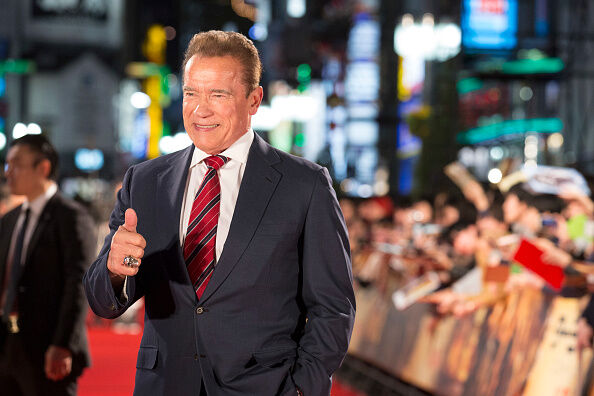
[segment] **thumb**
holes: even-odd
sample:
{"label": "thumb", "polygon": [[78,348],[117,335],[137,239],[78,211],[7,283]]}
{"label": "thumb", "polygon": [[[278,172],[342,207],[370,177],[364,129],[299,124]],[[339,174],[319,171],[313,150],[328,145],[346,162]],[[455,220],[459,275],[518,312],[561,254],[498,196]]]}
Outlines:
{"label": "thumb", "polygon": [[127,231],[132,232],[136,232],[137,221],[137,217],[136,212],[132,209],[130,208],[126,210],[125,215],[125,222],[123,226]]}

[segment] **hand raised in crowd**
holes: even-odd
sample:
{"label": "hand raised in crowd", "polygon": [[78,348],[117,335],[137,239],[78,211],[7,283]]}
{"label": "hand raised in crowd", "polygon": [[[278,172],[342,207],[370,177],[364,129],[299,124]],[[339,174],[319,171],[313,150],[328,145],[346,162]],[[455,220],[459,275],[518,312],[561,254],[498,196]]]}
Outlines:
{"label": "hand raised in crowd", "polygon": [[69,375],[72,369],[72,355],[71,351],[65,348],[53,345],[50,345],[47,350],[45,356],[45,361],[44,370],[47,378],[54,381],[58,381]]}
{"label": "hand raised in crowd", "polygon": [[[123,225],[119,227],[112,239],[110,251],[107,263],[108,270],[114,275],[122,279],[128,276],[133,276],[137,274],[141,260],[144,255],[144,249],[146,246],[146,241],[143,236],[137,233],[136,230],[138,220],[136,212],[130,208],[125,211],[125,221]],[[127,256],[131,256],[137,260],[137,265],[129,266],[123,261]]]}
{"label": "hand raised in crowd", "polygon": [[542,258],[545,262],[562,267],[566,267],[571,264],[573,259],[571,255],[565,251],[555,246],[553,242],[545,238],[538,238],[533,241],[535,245],[539,247],[544,252]]}
{"label": "hand raised in crowd", "polygon": [[489,205],[488,199],[482,187],[478,182],[473,180],[469,182],[462,190],[462,192],[468,201],[469,201],[475,206],[478,211],[483,211],[488,209]]}
{"label": "hand raised in crowd", "polygon": [[570,201],[576,201],[580,203],[585,209],[589,214],[594,214],[594,202],[586,195],[577,188],[563,188],[558,196],[567,202]]}

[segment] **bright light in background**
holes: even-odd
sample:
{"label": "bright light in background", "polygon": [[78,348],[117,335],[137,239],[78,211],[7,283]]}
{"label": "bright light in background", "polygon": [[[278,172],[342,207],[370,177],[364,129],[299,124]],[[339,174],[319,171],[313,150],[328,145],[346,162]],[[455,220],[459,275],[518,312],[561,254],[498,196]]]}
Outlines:
{"label": "bright light in background", "polygon": [[552,133],[548,138],[547,143],[549,148],[553,150],[557,150],[560,149],[564,142],[563,134],[559,133]]}
{"label": "bright light in background", "polygon": [[139,109],[145,109],[149,107],[151,103],[151,100],[149,96],[142,92],[138,91],[133,93],[130,97],[130,102],[133,107]]}
{"label": "bright light in background", "polygon": [[360,197],[367,198],[371,197],[373,194],[373,187],[367,184],[362,184],[358,186],[357,191],[357,192]]}
{"label": "bright light in background", "polygon": [[12,133],[13,139],[17,139],[26,135],[27,133],[27,126],[23,123],[18,122],[14,125]]}
{"label": "bright light in background", "polygon": [[493,168],[488,172],[488,176],[487,177],[490,183],[496,184],[499,183],[502,179],[502,174],[501,170],[497,168]]}
{"label": "bright light in background", "polygon": [[525,138],[524,153],[526,165],[530,161],[534,161],[536,164],[536,159],[538,155],[538,137],[534,135],[529,135]]}
{"label": "bright light in background", "polygon": [[519,93],[520,98],[524,101],[529,101],[533,96],[533,90],[529,87],[527,86],[523,86],[525,87],[520,88]]}
{"label": "bright light in background", "polygon": [[289,95],[277,95],[271,101],[271,107],[273,111],[277,112],[281,119],[288,119],[296,121],[307,121],[315,117],[318,113],[320,109],[317,101],[309,96]]}
{"label": "bright light in background", "polygon": [[347,193],[351,192],[353,190],[354,186],[353,180],[349,178],[345,178],[340,184],[341,190]]}
{"label": "bright light in background", "polygon": [[436,41],[435,52],[435,58],[439,61],[443,61],[452,58],[458,54],[461,47],[462,35],[459,26],[453,23],[447,23],[445,24],[438,24],[434,30],[434,36]]}
{"label": "bright light in background", "polygon": [[252,125],[253,129],[261,131],[268,131],[273,129],[279,124],[281,120],[278,113],[273,110],[270,106],[262,105],[258,108],[258,112],[252,117]]}
{"label": "bright light in background", "polygon": [[385,181],[377,181],[374,185],[374,187],[373,187],[375,195],[380,196],[386,195],[389,191],[389,183]]}
{"label": "bright light in background", "polygon": [[160,139],[159,144],[159,148],[162,154],[167,154],[183,149],[193,143],[186,132],[179,132],[172,136],[164,136]]}
{"label": "bright light in background", "polygon": [[27,126],[27,134],[29,134],[38,135],[42,133],[41,127],[38,124],[34,123],[29,123]]}
{"label": "bright light in background", "polygon": [[261,105],[257,112],[252,118],[252,125],[255,130],[264,131],[268,131],[274,129],[283,121],[291,121],[306,122],[313,119],[319,114],[321,105],[315,98],[309,96],[295,95],[278,95],[271,99],[271,106]]}
{"label": "bright light in background", "polygon": [[262,41],[266,40],[266,39],[268,35],[268,30],[266,25],[261,23],[255,23],[249,30],[249,36],[254,40]]}
{"label": "bright light in background", "polygon": [[287,0],[287,14],[291,17],[296,18],[300,18],[304,16],[306,11],[306,0]]}
{"label": "bright light in background", "polygon": [[435,24],[433,15],[429,14],[424,14],[422,24],[415,23],[413,18],[410,14],[406,14],[402,19],[401,24],[397,26],[394,32],[394,49],[401,57],[422,57],[426,60],[433,60],[444,61],[457,55],[460,51],[462,37],[460,27],[453,23],[441,23]]}
{"label": "bright light in background", "polygon": [[530,159],[536,158],[538,153],[538,149],[536,145],[529,145],[527,144],[524,149],[524,153],[527,158],[532,158]]}
{"label": "bright light in background", "polygon": [[347,67],[345,82],[346,97],[348,101],[355,102],[375,101],[378,97],[380,84],[379,69],[379,65],[373,61],[358,61],[350,63]]}
{"label": "bright light in background", "polygon": [[0,150],[3,150],[5,148],[7,140],[5,134],[0,132]]}
{"label": "bright light in background", "polygon": [[459,151],[458,156],[458,158],[461,163],[466,167],[470,167],[474,165],[474,157],[475,157],[473,148],[468,147],[464,147]]}
{"label": "bright light in background", "polygon": [[104,161],[104,156],[102,151],[98,149],[91,149],[84,148],[76,150],[74,159],[76,167],[81,170],[85,172],[91,172],[99,170],[103,167]]}
{"label": "bright light in background", "polygon": [[38,124],[34,123],[30,123],[27,125],[19,122],[14,125],[12,133],[13,139],[17,139],[24,136],[28,134],[37,135],[41,134],[42,132],[41,128]]}
{"label": "bright light in background", "polygon": [[434,18],[433,14],[429,13],[427,13],[423,15],[422,20],[422,24],[429,25],[434,25]]}
{"label": "bright light in background", "polygon": [[407,13],[403,15],[401,24],[405,27],[412,26],[414,23],[414,18],[412,14],[408,13]]}
{"label": "bright light in background", "polygon": [[504,154],[503,148],[499,146],[495,146],[490,149],[490,155],[493,160],[498,161],[502,159]]}

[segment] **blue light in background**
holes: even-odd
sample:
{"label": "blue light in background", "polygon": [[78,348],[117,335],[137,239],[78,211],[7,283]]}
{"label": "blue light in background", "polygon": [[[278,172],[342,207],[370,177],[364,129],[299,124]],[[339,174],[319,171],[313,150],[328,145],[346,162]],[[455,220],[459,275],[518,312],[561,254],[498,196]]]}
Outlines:
{"label": "blue light in background", "polygon": [[103,167],[104,163],[104,156],[102,151],[98,149],[91,149],[84,148],[76,150],[75,155],[75,163],[76,167],[82,171],[87,172],[91,172],[99,170]]}
{"label": "blue light in background", "polygon": [[268,35],[268,30],[266,25],[261,23],[256,23],[250,28],[248,33],[251,39],[261,41],[266,40],[266,39]]}
{"label": "blue light in background", "polygon": [[464,47],[468,49],[483,50],[512,50],[517,44],[518,7],[517,0],[464,0],[463,3],[461,23],[462,31],[462,42]]}

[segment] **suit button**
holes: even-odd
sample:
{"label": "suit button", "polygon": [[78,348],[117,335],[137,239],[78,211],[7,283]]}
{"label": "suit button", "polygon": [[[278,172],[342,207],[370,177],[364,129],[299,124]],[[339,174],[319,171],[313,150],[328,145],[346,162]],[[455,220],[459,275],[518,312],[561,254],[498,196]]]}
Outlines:
{"label": "suit button", "polygon": [[198,354],[195,354],[194,356],[194,360],[198,360]]}
{"label": "suit button", "polygon": [[112,311],[115,311],[116,309],[115,305],[113,304],[112,303],[110,307]]}
{"label": "suit button", "polygon": [[204,312],[204,308],[203,307],[199,307],[196,309],[196,313],[198,314],[202,314]]}

